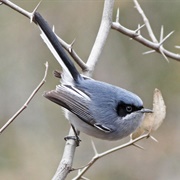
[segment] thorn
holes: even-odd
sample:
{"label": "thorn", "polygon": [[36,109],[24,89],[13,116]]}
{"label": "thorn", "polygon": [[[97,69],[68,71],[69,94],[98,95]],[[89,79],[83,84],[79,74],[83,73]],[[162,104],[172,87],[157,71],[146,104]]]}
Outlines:
{"label": "thorn", "polygon": [[164,41],[163,40],[164,32],[164,28],[162,24],[161,28],[160,37],[160,42]]}
{"label": "thorn", "polygon": [[139,36],[141,32],[140,29],[140,24],[138,24],[138,29],[136,31]]}
{"label": "thorn", "polygon": [[164,53],[161,48],[161,45],[159,49],[160,52],[168,63],[169,63],[169,61],[167,57]]}
{"label": "thorn", "polygon": [[92,145],[95,155],[99,154],[98,153],[94,143],[92,139],[91,140]]}
{"label": "thorn", "polygon": [[47,60],[45,64],[44,64],[47,69],[48,66],[48,62]]}
{"label": "thorn", "polygon": [[69,43],[68,51],[71,53],[72,52],[72,48],[76,40],[75,38],[70,45]]}
{"label": "thorn", "polygon": [[89,165],[86,165],[81,167],[75,168],[71,168],[70,172],[71,171],[78,171],[78,176],[80,174],[82,169],[87,167]]}
{"label": "thorn", "polygon": [[132,144],[132,145],[142,150],[145,150],[145,148],[135,143]]}
{"label": "thorn", "polygon": [[55,26],[53,24],[52,30],[55,34]]}
{"label": "thorn", "polygon": [[138,23],[138,27],[135,31],[139,36],[140,34],[140,29],[141,29],[146,25],[144,24],[140,26]]}
{"label": "thorn", "polygon": [[158,140],[152,136],[150,134],[150,138],[156,142],[158,143]]}
{"label": "thorn", "polygon": [[130,135],[130,142],[133,141],[133,136],[132,138],[133,134],[132,132]]}
{"label": "thorn", "polygon": [[78,169],[78,174],[82,173],[81,172],[81,169]]}
{"label": "thorn", "polygon": [[75,38],[70,45],[72,47],[74,44],[76,40],[76,38]]}
{"label": "thorn", "polygon": [[30,23],[32,23],[33,19],[35,13],[39,7],[42,1],[43,0],[41,0],[34,9],[32,13],[31,14],[30,19]]}
{"label": "thorn", "polygon": [[[144,27],[146,25],[144,24],[140,26],[138,23],[138,27],[134,32],[134,36],[139,36],[140,34],[140,29]],[[131,41],[133,38],[130,38]]]}
{"label": "thorn", "polygon": [[180,46],[176,45],[175,48],[180,49]]}
{"label": "thorn", "polygon": [[117,10],[116,19],[117,24],[119,21],[119,7]]}
{"label": "thorn", "polygon": [[37,5],[33,11],[33,13],[35,13],[39,7],[42,1],[42,0],[37,4]]}
{"label": "thorn", "polygon": [[81,179],[84,180],[91,180],[83,176],[81,176]]}
{"label": "thorn", "polygon": [[145,55],[148,54],[153,53],[156,51],[154,50],[149,50],[151,51],[147,51],[141,54]]}
{"label": "thorn", "polygon": [[160,40],[159,46],[161,46],[174,32],[175,31],[171,31],[161,42]]}

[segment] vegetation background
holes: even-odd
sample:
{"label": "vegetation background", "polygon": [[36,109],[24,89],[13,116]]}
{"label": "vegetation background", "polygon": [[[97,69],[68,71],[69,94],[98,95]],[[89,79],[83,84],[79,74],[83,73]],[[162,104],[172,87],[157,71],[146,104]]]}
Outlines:
{"label": "vegetation background", "polygon": [[[53,89],[59,83],[57,79],[53,77],[52,71],[61,67],[58,64],[39,36],[39,29],[34,24],[30,24],[29,20],[3,4],[0,8],[0,127],[18,110],[41,80],[44,74],[44,62],[49,61],[49,70],[46,84],[39,91],[28,107],[0,137],[0,179],[7,180],[36,180],[40,179],[47,180],[51,179],[55,172],[61,157],[65,143],[63,137],[67,135],[69,128],[68,122],[64,117],[61,108],[42,97],[42,92]],[[170,63],[167,63],[162,56],[156,53],[147,55],[141,54],[149,49],[111,29],[105,48],[94,72],[94,78],[100,80],[125,88],[136,93],[143,99],[145,107],[152,108],[152,98],[154,89],[157,88],[161,90],[167,107],[167,116],[163,124],[158,131],[153,134],[158,140],[159,144],[149,139],[138,143],[147,149],[143,151],[134,147],[129,147],[108,156],[97,162],[85,175],[91,179],[115,180],[119,179],[128,180],[149,180],[153,179],[160,180],[172,179],[173,180],[180,179],[180,173],[179,169],[180,161],[180,122],[179,118],[180,90],[180,62],[170,59]],[[56,33],[67,42],[71,42],[76,39],[74,47],[82,59],[87,60],[89,54],[95,39],[100,24],[103,7],[103,0],[44,0],[40,6],[39,11],[50,24],[55,26]],[[174,45],[180,45],[180,15],[179,11],[180,7],[180,0],[144,0],[139,2],[149,19],[157,39],[160,35],[161,24],[165,27],[165,35],[174,30],[176,31],[163,45],[174,52],[180,53],[180,50],[174,48]],[[114,20],[118,6],[120,9],[120,23],[131,29],[136,29],[138,24],[143,24],[141,16],[136,10],[132,1],[120,1],[116,0],[114,8]],[[74,167],[79,167],[84,165],[90,160],[93,155],[93,150],[91,144],[91,138],[81,133],[82,144],[77,148],[74,163]],[[96,145],[99,152],[103,151],[123,143],[129,138],[115,142],[110,142],[94,139]],[[35,0],[27,0],[23,1],[17,0],[12,1],[29,11],[32,11],[39,1]],[[71,179],[77,172],[72,172],[67,179]],[[142,30],[143,35],[148,36],[146,31]]]}

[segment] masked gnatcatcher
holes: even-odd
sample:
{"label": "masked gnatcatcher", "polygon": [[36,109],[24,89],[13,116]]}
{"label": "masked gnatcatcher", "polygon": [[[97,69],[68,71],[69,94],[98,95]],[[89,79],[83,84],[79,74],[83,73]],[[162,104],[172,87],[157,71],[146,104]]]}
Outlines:
{"label": "masked gnatcatcher", "polygon": [[67,55],[58,39],[48,24],[39,13],[36,12],[34,15],[34,20],[40,28],[41,32],[41,36],[55,57],[62,67],[63,71],[61,75],[61,84],[56,87],[56,89],[45,93],[43,96],[66,109],[65,112],[67,118],[77,131],[83,132],[91,136],[102,139],[109,140],[117,140],[125,137],[129,135],[137,129],[140,125],[143,119],[145,113],[151,113],[152,111],[143,107],[143,103],[141,99],[135,94],[126,90],[112,85],[104,82],[97,81],[93,79],[82,76],[77,70],[73,63]]}

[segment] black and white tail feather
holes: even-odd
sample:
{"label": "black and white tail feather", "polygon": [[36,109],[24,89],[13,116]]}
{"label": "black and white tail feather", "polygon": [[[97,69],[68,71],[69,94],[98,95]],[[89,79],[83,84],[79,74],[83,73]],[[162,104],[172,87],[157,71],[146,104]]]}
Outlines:
{"label": "black and white tail feather", "polygon": [[[36,12],[34,16],[35,19],[41,31],[40,37],[43,39],[47,46],[50,50],[54,56],[61,66],[63,70],[62,77],[62,83],[72,83],[72,79],[73,77],[76,82],[80,76],[79,72],[78,72],[74,66],[74,65],[70,60],[66,53],[65,53],[63,48],[52,29],[50,28],[48,24],[39,13]],[[69,68],[71,69],[68,69]]]}
{"label": "black and white tail feather", "polygon": [[[63,71],[61,74],[61,85],[57,85],[55,90],[50,91],[45,93],[43,96],[68,110],[84,121],[92,126],[96,122],[92,122],[92,118],[93,119],[90,115],[87,104],[91,101],[90,100],[89,96],[85,94],[85,93],[74,87],[74,82],[78,83],[79,80],[82,80],[87,78],[89,79],[91,78],[81,76],[77,70],[74,65],[65,52],[61,44],[53,31],[49,26],[48,24],[38,12],[37,11],[34,15],[34,19],[41,31],[40,35],[43,40],[63,69]],[[69,115],[67,111],[65,111],[66,116],[69,120]]]}

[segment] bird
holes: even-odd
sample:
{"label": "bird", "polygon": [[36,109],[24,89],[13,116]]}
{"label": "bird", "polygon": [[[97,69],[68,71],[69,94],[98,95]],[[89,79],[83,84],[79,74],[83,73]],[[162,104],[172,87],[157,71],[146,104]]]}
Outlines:
{"label": "bird", "polygon": [[139,96],[129,91],[119,87],[110,84],[105,82],[99,81],[89,77],[80,74],[72,61],[63,48],[56,35],[45,19],[44,19],[39,12],[35,12],[34,16],[34,20],[40,29],[42,38],[56,59],[62,67],[62,73],[57,73],[56,71],[56,76],[61,78],[60,83],[54,90],[51,90],[44,93],[43,96],[49,100],[61,106],[65,112],[65,116],[69,121],[73,128],[78,132],[82,132],[90,136],[101,139],[110,141],[119,140],[130,135],[132,133],[139,127],[143,120],[145,113],[152,113],[152,110],[143,107],[143,102]]}

